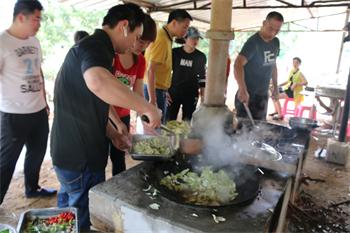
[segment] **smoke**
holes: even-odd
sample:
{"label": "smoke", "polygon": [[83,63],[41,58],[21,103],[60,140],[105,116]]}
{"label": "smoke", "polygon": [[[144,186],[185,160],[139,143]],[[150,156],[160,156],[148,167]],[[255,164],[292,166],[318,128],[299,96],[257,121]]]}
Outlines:
{"label": "smoke", "polygon": [[[272,131],[272,127],[265,124],[258,124],[259,127],[255,128],[248,124],[243,124],[243,127],[234,134],[231,135],[227,134],[227,129],[225,129],[227,120],[225,115],[211,115],[201,114],[201,124],[202,128],[200,132],[203,142],[204,147],[202,153],[203,158],[202,161],[203,164],[197,164],[198,166],[209,165],[214,169],[218,169],[226,166],[230,166],[234,169],[233,173],[240,176],[240,180],[245,178],[241,176],[247,175],[246,179],[255,174],[248,174],[241,170],[246,168],[246,165],[238,161],[239,156],[244,156],[259,157],[263,153],[260,147],[262,142],[270,140],[278,140],[279,135]],[[254,147],[253,142],[257,142]]]}

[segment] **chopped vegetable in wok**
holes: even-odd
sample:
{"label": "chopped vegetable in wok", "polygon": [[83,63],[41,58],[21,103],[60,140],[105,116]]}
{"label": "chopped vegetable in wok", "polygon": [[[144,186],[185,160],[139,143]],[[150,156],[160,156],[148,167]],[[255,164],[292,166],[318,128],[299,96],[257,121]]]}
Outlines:
{"label": "chopped vegetable in wok", "polygon": [[215,204],[220,205],[218,204],[226,203],[233,200],[237,197],[236,186],[233,180],[227,175],[225,171],[221,170],[217,172],[213,172],[210,167],[204,167],[200,175],[196,173],[192,172],[188,169],[186,169],[176,174],[171,174],[163,178],[160,182],[160,184],[165,186],[169,189],[178,192],[180,192],[188,203],[205,205],[210,203],[210,205]]}
{"label": "chopped vegetable in wok", "polygon": [[173,121],[168,121],[166,125],[168,128],[172,130],[175,134],[180,135],[186,135],[190,133],[190,126],[187,122],[183,121],[179,122],[181,121],[171,120]]}
{"label": "chopped vegetable in wok", "polygon": [[134,146],[134,152],[138,154],[157,155],[169,155],[171,154],[171,150],[169,146],[169,142],[168,138],[164,137],[157,137],[153,138],[149,138],[136,142]]}

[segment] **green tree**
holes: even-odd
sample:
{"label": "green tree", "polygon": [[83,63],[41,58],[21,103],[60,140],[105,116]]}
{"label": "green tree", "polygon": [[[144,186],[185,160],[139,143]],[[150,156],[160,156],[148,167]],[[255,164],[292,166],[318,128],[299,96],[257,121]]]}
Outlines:
{"label": "green tree", "polygon": [[95,28],[101,27],[102,20],[106,12],[101,10],[90,11],[86,11],[61,4],[54,0],[48,0],[48,4],[43,13],[44,17],[38,36],[39,40],[40,40],[43,52],[44,64],[43,64],[45,76],[48,79],[52,79],[55,77],[67,51],[73,44],[73,36],[76,30],[84,30],[91,34]]}

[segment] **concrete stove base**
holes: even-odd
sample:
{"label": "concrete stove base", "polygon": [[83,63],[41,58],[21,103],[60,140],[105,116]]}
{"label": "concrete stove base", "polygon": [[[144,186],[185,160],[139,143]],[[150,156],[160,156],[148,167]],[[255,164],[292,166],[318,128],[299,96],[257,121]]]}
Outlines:
{"label": "concrete stove base", "polygon": [[[255,200],[249,205],[240,207],[234,206],[215,208],[205,208],[179,204],[171,201],[159,195],[153,196],[142,190],[147,188],[148,184],[143,180],[140,171],[146,171],[150,165],[149,163],[143,163],[94,187],[89,193],[91,221],[94,227],[101,230],[109,232],[172,232],[176,233],[183,232],[263,232],[267,230],[269,220],[272,216],[278,201],[282,195],[288,178],[276,173],[265,174],[261,182],[261,192]],[[215,224],[212,214],[224,217],[226,221]],[[160,205],[159,210],[155,210],[149,207],[152,203],[156,203]],[[154,193],[152,188],[148,193]]]}
{"label": "concrete stove base", "polygon": [[[197,207],[173,202],[158,194],[153,196],[154,190],[144,191],[149,185],[144,178],[148,170],[152,168],[152,162],[144,162],[92,188],[89,194],[91,221],[94,227],[100,230],[110,232],[150,233],[167,232],[173,233],[190,232],[267,232],[271,224],[281,231],[283,224],[290,195],[297,189],[303,158],[308,147],[309,139],[309,133],[302,131],[294,131],[283,127],[285,137],[269,143],[276,148],[276,143],[287,142],[292,146],[300,148],[296,154],[282,153],[283,161],[291,164],[298,165],[298,171],[294,179],[284,174],[265,170],[260,182],[262,192],[247,206],[233,206],[214,208]],[[213,214],[224,217],[226,221],[218,223],[214,223]],[[154,203],[159,204],[159,209],[155,210],[149,207]],[[290,139],[286,140],[289,134]]]}

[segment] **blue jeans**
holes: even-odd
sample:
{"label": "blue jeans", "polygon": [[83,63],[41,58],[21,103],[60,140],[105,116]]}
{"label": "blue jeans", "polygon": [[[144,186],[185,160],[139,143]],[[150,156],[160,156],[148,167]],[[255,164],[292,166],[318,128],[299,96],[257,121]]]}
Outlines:
{"label": "blue jeans", "polygon": [[59,168],[56,166],[54,166],[55,171],[58,179],[60,183],[60,188],[59,192],[57,196],[57,204],[59,208],[70,207],[76,207],[78,210],[78,222],[80,231],[86,231],[90,229],[90,225],[89,204],[88,193],[91,188],[96,185],[104,181],[105,181],[105,171],[97,172],[93,172],[86,168],[83,172],[76,171],[72,171]]}
{"label": "blue jeans", "polygon": [[[166,99],[166,95],[167,91],[162,89],[157,89],[156,87],[156,92],[157,106],[162,112],[162,123],[165,123],[166,119],[167,103]],[[146,100],[149,100],[148,89],[147,90],[147,86],[145,83],[144,88],[144,95]]]}

